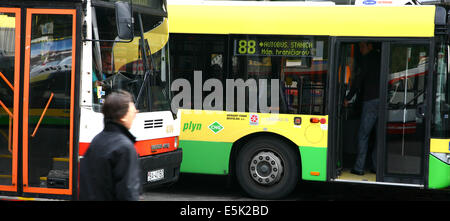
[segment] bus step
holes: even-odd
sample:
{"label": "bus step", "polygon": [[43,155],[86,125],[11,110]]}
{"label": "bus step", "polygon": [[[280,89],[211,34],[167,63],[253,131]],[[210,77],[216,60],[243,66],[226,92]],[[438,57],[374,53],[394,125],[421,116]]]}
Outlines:
{"label": "bus step", "polygon": [[61,188],[65,189],[69,188],[69,170],[50,170],[50,171],[47,177],[46,178],[46,187],[49,188]]}
{"label": "bus step", "polygon": [[69,158],[61,157],[54,157],[53,160],[53,170],[69,170]]}

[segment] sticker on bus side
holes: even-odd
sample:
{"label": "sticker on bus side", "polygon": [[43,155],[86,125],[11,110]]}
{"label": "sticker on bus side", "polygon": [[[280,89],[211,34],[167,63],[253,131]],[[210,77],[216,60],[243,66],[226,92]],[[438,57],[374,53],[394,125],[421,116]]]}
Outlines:
{"label": "sticker on bus side", "polygon": [[209,126],[208,128],[213,132],[216,134],[225,128],[222,125],[216,121],[210,125]]}
{"label": "sticker on bus side", "polygon": [[191,121],[188,123],[184,123],[183,126],[183,131],[182,129],[183,133],[185,131],[192,132],[201,130],[202,124],[200,123],[198,123]]}
{"label": "sticker on bus side", "polygon": [[259,125],[259,115],[257,114],[250,114],[249,119],[249,124],[252,125]]}
{"label": "sticker on bus side", "polygon": [[362,2],[364,3],[362,4],[367,5],[373,5],[377,3],[375,0],[366,0]]}

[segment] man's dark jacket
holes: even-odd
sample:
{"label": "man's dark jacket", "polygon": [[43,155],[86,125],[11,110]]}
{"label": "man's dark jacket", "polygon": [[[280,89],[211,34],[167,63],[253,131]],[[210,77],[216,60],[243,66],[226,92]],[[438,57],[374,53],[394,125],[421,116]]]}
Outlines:
{"label": "man's dark jacket", "polygon": [[351,87],[350,91],[346,97],[347,100],[351,100],[355,93],[359,93],[358,94],[360,101],[368,101],[373,99],[377,99],[379,97],[379,93],[381,65],[380,53],[373,48],[367,55],[362,56],[359,67],[359,72],[355,79],[355,83]]}
{"label": "man's dark jacket", "polygon": [[135,137],[123,125],[110,121],[105,123],[105,127],[103,131],[94,137],[86,153],[80,163],[80,189],[79,200],[127,200],[131,200],[135,201],[139,199],[140,189],[140,168],[137,153],[134,147]]}

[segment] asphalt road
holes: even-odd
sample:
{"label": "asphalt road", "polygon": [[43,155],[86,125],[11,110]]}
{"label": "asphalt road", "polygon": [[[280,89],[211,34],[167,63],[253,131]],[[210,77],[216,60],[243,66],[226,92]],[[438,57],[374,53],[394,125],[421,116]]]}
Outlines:
{"label": "asphalt road", "polygon": [[259,199],[254,199],[247,196],[241,191],[237,184],[227,185],[227,178],[223,176],[188,174],[183,173],[177,182],[171,186],[148,190],[147,189],[141,197],[141,201],[240,201],[257,200]]}
{"label": "asphalt road", "polygon": [[169,187],[148,190],[141,196],[141,201],[145,201],[143,208],[153,208],[161,214],[171,215],[174,219],[180,218],[183,220],[187,218],[197,220],[228,220],[232,219],[259,220],[281,220],[280,217],[293,217],[302,218],[306,213],[306,217],[320,217],[320,220],[336,220],[337,216],[352,219],[386,220],[390,217],[401,215],[402,220],[414,220],[429,213],[433,216],[442,216],[443,220],[448,219],[448,208],[450,208],[450,191],[437,191],[403,187],[341,183],[306,182],[300,183],[296,188],[294,192],[284,199],[275,201],[268,200],[254,199],[246,195],[241,189],[237,183],[227,185],[228,181],[226,177],[222,176],[182,174],[178,182]]}
{"label": "asphalt road", "polygon": [[[440,190],[428,190],[413,188],[390,186],[353,184],[344,183],[303,182],[298,185],[293,193],[281,201],[445,201],[450,202],[450,191]],[[141,197],[141,201],[261,201],[261,199],[255,199],[248,196],[242,191],[236,182],[229,184],[228,179],[224,176],[203,175],[193,174],[181,174],[180,178],[178,182],[169,187],[146,190]]]}

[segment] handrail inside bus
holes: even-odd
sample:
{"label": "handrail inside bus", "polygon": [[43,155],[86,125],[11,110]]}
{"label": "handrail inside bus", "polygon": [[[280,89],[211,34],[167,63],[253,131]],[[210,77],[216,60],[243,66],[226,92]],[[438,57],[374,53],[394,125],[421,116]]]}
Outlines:
{"label": "handrail inside bus", "polygon": [[39,127],[44,115],[45,115],[45,114],[54,95],[54,93],[52,92],[48,101],[47,102],[47,103],[44,109],[36,126],[31,136],[32,137],[34,137]]}
{"label": "handrail inside bus", "polygon": [[9,116],[9,122],[8,139],[8,148],[9,152],[12,152],[11,143],[12,145],[12,132],[11,134],[12,127],[11,129],[12,124],[13,114],[11,112],[1,100],[0,101],[0,106],[6,111]]}
{"label": "handrail inside bus", "polygon": [[0,100],[0,105],[7,113],[12,119],[13,115],[11,112],[4,103]]}
{"label": "handrail inside bus", "polygon": [[[9,116],[9,122],[8,139],[8,149],[11,154],[12,151],[11,145],[12,143],[12,135],[11,130],[13,115],[12,113],[4,103],[0,100],[0,106],[6,111]],[[4,75],[2,72],[0,72],[0,76],[11,89],[13,91],[14,91],[14,87],[13,86]]]}
{"label": "handrail inside bus", "polygon": [[13,86],[3,74],[4,73],[0,72],[0,76],[10,88],[14,91],[14,87]]}
{"label": "handrail inside bus", "polygon": [[13,117],[10,116],[9,119],[9,123],[8,138],[8,150],[11,154],[12,152],[12,123]]}

